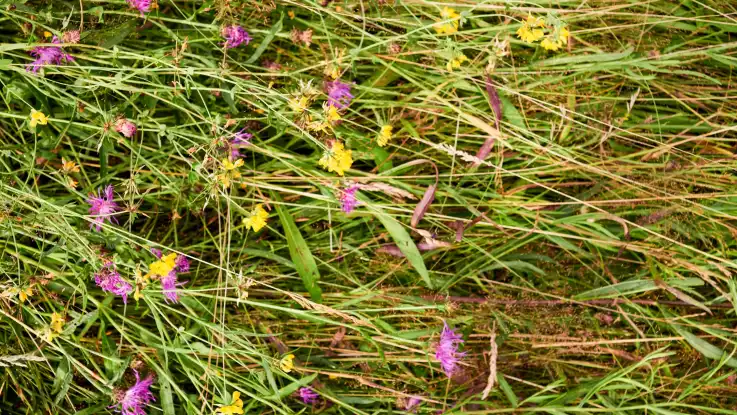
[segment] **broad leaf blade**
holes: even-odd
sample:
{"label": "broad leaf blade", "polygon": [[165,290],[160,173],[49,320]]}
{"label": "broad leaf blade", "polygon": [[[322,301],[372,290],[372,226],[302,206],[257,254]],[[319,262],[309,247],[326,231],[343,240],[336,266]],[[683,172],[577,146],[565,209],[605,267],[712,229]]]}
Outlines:
{"label": "broad leaf blade", "polygon": [[382,223],[394,240],[396,244],[411,264],[420,275],[428,288],[433,288],[430,278],[422,257],[417,247],[404,227],[398,222],[385,213],[380,211],[375,211],[374,214]]}

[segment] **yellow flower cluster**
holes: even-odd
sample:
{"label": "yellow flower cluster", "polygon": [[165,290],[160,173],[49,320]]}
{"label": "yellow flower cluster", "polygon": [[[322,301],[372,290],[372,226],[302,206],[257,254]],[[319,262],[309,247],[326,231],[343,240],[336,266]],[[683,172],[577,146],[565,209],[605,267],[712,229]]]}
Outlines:
{"label": "yellow flower cluster", "polygon": [[468,61],[468,58],[462,53],[461,53],[457,55],[452,59],[447,62],[447,70],[450,72],[461,67],[461,66],[464,62]]}
{"label": "yellow flower cluster", "polygon": [[257,232],[266,226],[268,217],[268,212],[265,211],[262,204],[258,204],[251,212],[249,217],[243,219],[243,223],[247,228]]}
{"label": "yellow flower cluster", "polygon": [[449,22],[435,24],[434,28],[438,34],[452,34],[457,32],[459,25],[460,15],[453,9],[446,6],[442,10],[440,15],[443,20],[452,20]]}
{"label": "yellow flower cluster", "polygon": [[243,402],[240,398],[240,392],[236,391],[233,394],[231,404],[223,406],[217,407],[216,413],[225,415],[229,415],[244,414],[243,406]]}
{"label": "yellow flower cluster", "polygon": [[147,278],[153,275],[157,275],[161,277],[165,276],[171,272],[175,268],[176,264],[177,253],[172,253],[167,255],[163,256],[157,261],[154,262],[149,265],[149,273],[145,277]]}
{"label": "yellow flower cluster", "polygon": [[391,139],[392,137],[392,133],[393,127],[390,125],[384,125],[381,129],[379,136],[377,140],[377,144],[381,147],[382,147],[386,146]]}
{"label": "yellow flower cluster", "polygon": [[294,367],[294,361],[293,363],[295,356],[292,354],[287,354],[280,360],[279,365],[280,369],[286,373],[290,373]]}
{"label": "yellow flower cluster", "polygon": [[338,141],[334,141],[330,149],[324,153],[323,157],[319,161],[319,165],[330,172],[334,172],[343,177],[345,171],[349,169],[353,162],[351,150],[345,150],[344,145]]}
{"label": "yellow flower cluster", "polygon": [[222,173],[218,174],[217,177],[218,181],[226,188],[230,187],[231,181],[241,177],[240,171],[239,173],[236,169],[244,164],[243,159],[239,159],[233,162],[226,158],[222,160],[222,165],[221,167]]}
{"label": "yellow flower cluster", "polygon": [[32,109],[30,116],[30,127],[35,128],[38,124],[42,125],[46,125],[48,122],[48,118],[43,112]]}
{"label": "yellow flower cluster", "polygon": [[[547,50],[556,51],[568,43],[568,38],[570,34],[569,30],[564,26],[556,24],[551,27],[547,27],[544,20],[538,17],[534,17],[529,13],[527,18],[520,28],[516,32],[520,39],[528,43],[534,43],[542,39],[540,45]],[[548,35],[546,36],[546,29],[548,29]]]}
{"label": "yellow flower cluster", "polygon": [[63,332],[63,327],[65,323],[65,319],[60,313],[53,312],[51,317],[51,321],[50,325],[46,330],[45,337],[47,341],[51,342]]}

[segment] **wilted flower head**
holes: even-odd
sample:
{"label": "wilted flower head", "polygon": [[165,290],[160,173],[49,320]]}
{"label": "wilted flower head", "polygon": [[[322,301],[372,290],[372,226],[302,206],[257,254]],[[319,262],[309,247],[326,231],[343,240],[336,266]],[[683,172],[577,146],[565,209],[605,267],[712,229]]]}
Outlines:
{"label": "wilted flower head", "polygon": [[152,2],[151,0],[126,0],[130,7],[137,9],[141,14],[141,16],[144,16],[144,14],[149,12],[151,8]]}
{"label": "wilted flower head", "polygon": [[239,158],[242,156],[239,151],[239,149],[246,146],[250,144],[250,140],[253,136],[249,133],[243,131],[246,129],[243,129],[238,132],[234,134],[233,138],[230,142],[230,157],[232,161]]}
{"label": "wilted flower head", "polygon": [[114,220],[117,224],[117,220],[111,215],[120,210],[118,205],[114,202],[113,185],[109,185],[105,188],[104,192],[99,190],[97,194],[90,194],[87,203],[90,204],[89,214],[94,216],[93,222],[90,225],[91,228],[95,228],[98,232],[101,231],[101,227],[106,218],[111,224]]}
{"label": "wilted flower head", "polygon": [[341,203],[341,208],[343,212],[348,213],[352,212],[358,204],[355,194],[359,187],[358,185],[354,184],[346,187],[342,189],[340,194],[339,199]]}
{"label": "wilted flower head", "polygon": [[97,286],[99,286],[102,290],[122,297],[124,303],[127,303],[127,295],[132,292],[132,288],[131,284],[124,280],[117,271],[114,264],[112,262],[108,262],[94,275],[94,279]]}
{"label": "wilted flower head", "polygon": [[298,44],[301,43],[308,47],[311,45],[313,33],[312,29],[308,29],[303,31],[298,29],[294,28],[291,33],[291,39],[294,44]]}
{"label": "wilted flower head", "polygon": [[262,66],[266,69],[270,70],[271,71],[278,71],[282,69],[282,65],[276,62],[269,60],[263,60],[262,62]]}
{"label": "wilted flower head", "polygon": [[124,136],[128,138],[132,137],[136,134],[137,130],[136,125],[132,122],[122,117],[117,119],[115,123],[115,130]]}
{"label": "wilted flower head", "polygon": [[225,40],[224,46],[229,49],[237,47],[244,43],[248,45],[252,39],[248,33],[244,28],[239,25],[232,25],[223,27],[221,33]]}
{"label": "wilted flower head", "polygon": [[[43,66],[51,64],[54,65],[59,65],[63,62],[67,62],[74,61],[74,58],[70,55],[64,52],[62,48],[57,46],[39,46],[34,48],[29,52],[36,60],[26,66],[26,70],[30,72],[37,73]],[[52,43],[57,44],[61,43],[57,36],[53,36]]]}
{"label": "wilted flower head", "polygon": [[134,370],[136,381],[134,385],[124,392],[120,392],[116,395],[117,405],[114,406],[120,406],[120,412],[124,415],[146,415],[144,408],[152,401],[156,401],[149,389],[152,384],[154,379],[150,373],[145,379],[141,380],[138,372]]}
{"label": "wilted flower head", "polygon": [[448,377],[452,377],[457,369],[458,362],[465,356],[465,352],[458,352],[458,348],[463,342],[462,336],[456,333],[444,321],[444,327],[441,333],[440,339],[436,347],[435,357],[441,364],[442,369]]}
{"label": "wilted flower head", "polygon": [[62,39],[64,43],[70,43],[74,44],[79,43],[80,39],[80,31],[78,30],[70,30],[72,31],[67,31],[62,34]]}
{"label": "wilted flower head", "polygon": [[308,387],[301,387],[299,390],[299,395],[301,400],[306,404],[316,404],[319,400],[319,395],[312,389]]}
{"label": "wilted flower head", "polygon": [[325,91],[328,96],[328,104],[337,108],[342,109],[346,108],[354,97],[351,93],[351,84],[342,83],[339,79],[334,81],[329,81],[325,82]]}

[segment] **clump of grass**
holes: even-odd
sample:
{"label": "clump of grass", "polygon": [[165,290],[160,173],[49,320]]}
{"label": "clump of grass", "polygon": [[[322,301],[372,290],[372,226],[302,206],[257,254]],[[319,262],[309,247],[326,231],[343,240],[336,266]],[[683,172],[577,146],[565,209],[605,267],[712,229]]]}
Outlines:
{"label": "clump of grass", "polygon": [[[735,246],[734,120],[737,110],[731,86],[735,51],[731,5],[714,1],[629,3],[595,2],[534,3],[308,2],[29,2],[0,9],[0,81],[3,90],[0,124],[0,413],[107,414],[131,401],[150,414],[251,413],[463,413],[532,412],[724,413],[734,406]],[[450,372],[436,358],[437,343],[458,365]]]}

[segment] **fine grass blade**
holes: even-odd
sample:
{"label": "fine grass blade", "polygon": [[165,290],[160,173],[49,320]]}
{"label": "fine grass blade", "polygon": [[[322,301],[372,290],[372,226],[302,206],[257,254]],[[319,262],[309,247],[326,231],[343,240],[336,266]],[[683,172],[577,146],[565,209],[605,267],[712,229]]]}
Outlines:
{"label": "fine grass blade", "polygon": [[398,222],[383,212],[374,210],[374,214],[387,230],[394,240],[396,244],[411,264],[422,278],[428,288],[433,288],[428,272],[421,255],[417,247],[404,227]]}

